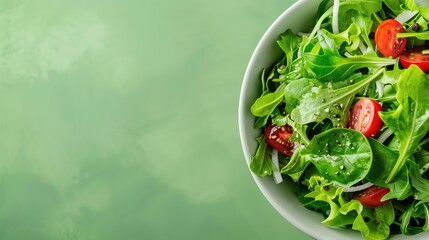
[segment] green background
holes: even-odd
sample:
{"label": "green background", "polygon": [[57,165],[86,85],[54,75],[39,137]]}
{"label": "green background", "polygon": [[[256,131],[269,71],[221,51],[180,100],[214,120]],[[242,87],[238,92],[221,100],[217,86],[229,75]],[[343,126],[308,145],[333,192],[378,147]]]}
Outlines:
{"label": "green background", "polygon": [[55,0],[0,0],[0,238],[9,240],[92,239],[311,239],[283,219],[271,206],[259,191],[246,166],[239,138],[237,113],[240,88],[245,69],[253,51],[264,32],[279,15],[295,1],[288,0],[251,1],[161,0],[157,1],[127,0],[119,1]]}

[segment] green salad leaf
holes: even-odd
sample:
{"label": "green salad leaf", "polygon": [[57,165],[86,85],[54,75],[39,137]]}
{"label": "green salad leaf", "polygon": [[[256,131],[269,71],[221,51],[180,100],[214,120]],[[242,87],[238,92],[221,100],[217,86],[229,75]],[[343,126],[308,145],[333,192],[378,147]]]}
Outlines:
{"label": "green salad leaf", "polygon": [[264,117],[272,113],[274,110],[282,101],[284,97],[284,90],[285,86],[283,83],[278,89],[277,91],[270,93],[265,94],[258,98],[252,106],[251,111],[254,116],[260,117]]}
{"label": "green salad leaf", "polygon": [[284,94],[286,103],[286,112],[290,113],[293,109],[295,109],[303,95],[310,92],[313,87],[325,86],[325,85],[316,79],[302,78],[298,79],[291,82],[286,86]]}
{"label": "green salad leaf", "polygon": [[328,88],[312,87],[312,91],[303,95],[299,105],[291,111],[291,118],[296,122],[300,124],[307,124],[313,122],[321,122],[326,119],[330,119],[335,126],[345,127],[349,119],[349,108],[356,93],[380,76],[384,69],[379,69],[377,72],[358,82],[348,86],[336,89]]}
{"label": "green salad leaf", "polygon": [[311,189],[311,192],[304,196],[306,197],[315,199],[317,201],[324,202],[329,204],[329,214],[325,220],[322,223],[329,226],[343,226],[351,224],[354,220],[356,216],[341,214],[340,209],[342,205],[346,203],[342,196],[343,188],[335,188],[332,183],[327,181],[322,177],[315,175],[310,178],[307,184],[309,185],[309,189]]}
{"label": "green salad leaf", "polygon": [[369,172],[366,177],[367,180],[373,183],[378,186],[384,187],[388,187],[391,191],[383,197],[383,201],[384,200],[395,198],[399,200],[403,200],[413,195],[414,191],[412,187],[410,181],[407,167],[403,166],[394,179],[390,183],[386,184],[385,182],[390,172],[393,168],[395,164],[395,161],[399,156],[398,152],[392,150],[386,146],[371,138],[368,139],[371,146],[373,154],[373,163]]}
{"label": "green salad leaf", "polygon": [[395,64],[396,60],[392,59],[378,57],[370,52],[368,52],[362,55],[354,55],[346,58],[338,53],[339,47],[334,40],[326,35],[325,31],[321,30],[318,33],[318,40],[323,51],[320,53],[304,52],[303,57],[314,74],[317,79],[324,82],[327,81],[337,81],[346,78],[352,74],[357,70],[362,68],[377,69],[381,67]]}
{"label": "green salad leaf", "polygon": [[419,205],[423,203],[429,203],[429,181],[428,179],[424,179],[420,174],[420,168],[418,164],[417,164],[413,161],[408,161],[407,164],[410,170],[410,174],[411,182],[412,186],[416,189],[415,199],[421,201],[416,205]]}
{"label": "green salad leaf", "polygon": [[406,160],[411,154],[415,153],[419,145],[418,144],[429,129],[429,95],[427,91],[429,88],[429,81],[427,75],[416,66],[412,65],[405,71],[404,71],[398,83],[397,99],[399,106],[396,110],[392,111],[378,113],[383,121],[393,132],[399,139],[400,143],[399,150],[399,156],[394,166],[386,180],[388,184],[404,165]]}
{"label": "green salad leaf", "polygon": [[395,218],[395,213],[392,204],[387,204],[381,207],[375,208],[374,209],[364,208],[360,202],[356,200],[352,200],[340,208],[340,212],[343,214],[347,214],[353,211],[357,212],[357,215],[353,222],[352,229],[360,231],[364,238],[368,240],[383,240],[388,238],[390,234],[390,224],[392,224]]}
{"label": "green salad leaf", "polygon": [[[419,233],[423,231],[428,231],[429,229],[429,205],[428,203],[424,204],[418,204],[418,200],[415,200],[410,204],[400,217],[401,220],[400,229],[403,234],[412,235]],[[416,218],[421,218],[421,220],[426,224],[418,226],[413,225],[411,220],[414,219],[418,219]]]}
{"label": "green salad leaf", "polygon": [[315,136],[310,142],[308,146],[301,151],[301,157],[307,161],[310,161],[315,165],[322,177],[340,186],[349,187],[365,178],[370,170],[372,163],[372,153],[370,144],[363,134],[354,130],[341,128],[334,128]]}
{"label": "green salad leaf", "polygon": [[287,69],[290,71],[292,67],[292,63],[293,61],[296,57],[299,47],[299,43],[301,39],[301,38],[297,37],[289,28],[287,31],[280,35],[280,39],[277,42],[281,49],[284,51],[286,58]]}
{"label": "green salad leaf", "polygon": [[[272,175],[280,169],[280,173],[295,184],[298,198],[306,208],[322,213],[325,225],[359,231],[365,240],[383,240],[400,233],[410,235],[429,230],[429,121],[429,76],[415,65],[406,68],[400,58],[384,57],[380,50],[380,41],[375,41],[374,33],[380,24],[387,19],[398,19],[406,31],[395,36],[407,38],[407,49],[426,46],[425,41],[429,40],[429,0],[345,0],[335,1],[332,7],[332,0],[321,0],[310,32],[296,34],[289,28],[276,40],[283,56],[270,69],[268,75],[263,71],[261,79],[261,94],[249,109],[255,117],[254,127],[263,131],[267,125],[288,126],[287,132],[277,132],[267,140],[264,133],[257,137],[258,146],[249,166],[252,172],[261,177]],[[356,127],[348,123],[358,110],[360,116],[373,112],[360,105],[362,99],[379,101],[383,109],[377,113],[384,124],[377,133],[362,133],[347,127]],[[355,192],[372,184],[382,189],[381,203],[372,205],[364,200],[368,192]],[[279,166],[275,167],[271,156],[274,148],[282,148],[284,138],[295,144],[286,146],[293,152],[292,156],[279,155]],[[361,126],[367,124],[364,116]],[[429,48],[421,53],[429,52]]]}
{"label": "green salad leaf", "polygon": [[271,151],[270,151],[266,141],[265,140],[265,136],[263,133],[261,136],[257,138],[257,140],[259,144],[256,152],[252,159],[251,158],[250,167],[251,171],[259,176],[264,177],[262,176],[272,175],[273,163],[271,159]]}

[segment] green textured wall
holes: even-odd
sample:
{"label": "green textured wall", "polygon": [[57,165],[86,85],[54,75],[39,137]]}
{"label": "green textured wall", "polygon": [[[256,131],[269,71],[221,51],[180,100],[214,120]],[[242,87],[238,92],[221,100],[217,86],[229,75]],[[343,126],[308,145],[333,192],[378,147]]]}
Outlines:
{"label": "green textured wall", "polygon": [[288,0],[250,1],[146,0],[101,1],[67,0],[0,0],[0,240],[98,239],[310,239],[283,219],[269,204],[258,190],[246,166],[239,139],[237,114],[239,93],[245,68],[259,39],[272,22],[294,1]]}

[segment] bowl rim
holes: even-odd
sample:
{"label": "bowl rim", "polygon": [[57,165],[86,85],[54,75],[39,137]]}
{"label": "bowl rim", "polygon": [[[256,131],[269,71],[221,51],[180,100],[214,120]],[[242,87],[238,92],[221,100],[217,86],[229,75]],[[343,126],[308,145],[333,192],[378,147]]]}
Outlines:
{"label": "bowl rim", "polygon": [[[311,225],[297,218],[295,214],[284,211],[283,202],[273,195],[271,189],[268,187],[275,183],[272,179],[269,185],[267,183],[269,179],[257,176],[250,170],[249,166],[252,156],[252,152],[256,149],[250,148],[248,136],[248,122],[247,122],[250,110],[246,104],[246,97],[248,90],[248,86],[255,78],[254,73],[252,70],[257,63],[258,58],[266,50],[265,48],[267,41],[271,41],[274,35],[278,37],[278,27],[283,25],[289,16],[294,12],[307,4],[314,4],[316,0],[298,0],[283,12],[270,26],[262,36],[252,54],[246,69],[241,87],[238,110],[238,124],[241,144],[245,157],[246,165],[257,186],[263,195],[279,214],[294,226],[307,235],[315,239],[337,239],[341,236],[342,238],[354,235],[352,239],[362,239],[361,234],[357,231],[347,231],[350,233],[340,233],[337,228],[332,228],[325,226],[321,223],[316,226],[313,224]],[[428,238],[429,236],[429,232],[424,232],[416,235],[405,235],[401,234],[397,235],[391,235],[388,239],[410,239],[408,240]],[[321,0],[316,1],[320,3]]]}
{"label": "bowl rim", "polygon": [[[244,106],[246,92],[245,90],[251,79],[251,70],[253,65],[255,65],[257,58],[255,57],[262,52],[262,47],[269,37],[273,35],[277,26],[283,22],[285,18],[294,12],[304,4],[313,0],[299,0],[294,3],[281,14],[270,26],[263,35],[252,54],[249,62],[246,69],[243,80],[240,93],[239,102],[239,112],[238,117],[240,137],[242,147],[247,165],[247,167],[250,162],[251,156],[248,151],[249,147],[247,143],[245,135],[245,129],[244,124],[246,111],[250,111]],[[306,234],[316,239],[316,233],[309,228],[304,222],[300,221],[291,214],[286,213],[288,212],[281,211],[281,207],[279,202],[271,195],[267,189],[263,186],[261,178],[255,174],[249,169],[250,172],[253,178],[263,195],[279,214],[283,216],[288,221],[293,225]]]}

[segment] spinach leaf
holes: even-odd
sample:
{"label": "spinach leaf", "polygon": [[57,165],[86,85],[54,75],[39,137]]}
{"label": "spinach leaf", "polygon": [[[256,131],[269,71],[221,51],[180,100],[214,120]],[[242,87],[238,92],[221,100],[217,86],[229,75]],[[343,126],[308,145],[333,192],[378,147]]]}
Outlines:
{"label": "spinach leaf", "polygon": [[402,167],[405,163],[406,159],[412,154],[416,152],[419,143],[429,129],[429,95],[427,89],[429,89],[429,81],[427,76],[419,67],[412,65],[405,71],[404,71],[398,83],[397,101],[400,105],[396,110],[387,112],[380,112],[379,114],[384,123],[394,132],[395,136],[399,138],[400,142],[399,151],[399,156],[385,183],[389,183]]}
{"label": "spinach leaf", "polygon": [[271,152],[265,139],[265,135],[263,133],[261,136],[257,138],[257,142],[259,143],[257,150],[251,161],[249,166],[252,172],[259,176],[263,177],[264,176],[271,175],[272,171],[273,165],[271,157]]}
{"label": "spinach leaf", "polygon": [[285,84],[281,84],[281,85],[277,90],[277,91],[263,95],[256,100],[251,107],[251,111],[254,116],[260,117],[264,117],[271,114],[278,105],[283,100],[284,96],[284,92]]}
{"label": "spinach leaf", "polygon": [[328,88],[313,87],[312,92],[305,94],[302,98],[300,103],[291,113],[291,119],[300,124],[307,124],[313,122],[321,122],[325,119],[330,119],[335,126],[345,127],[349,119],[350,110],[350,106],[354,97],[357,92],[374,80],[384,71],[380,69],[370,76],[358,82],[348,86],[336,89]]}
{"label": "spinach leaf", "polygon": [[365,178],[370,170],[372,163],[372,154],[371,147],[366,137],[361,133],[351,129],[339,128],[333,128],[314,137],[306,147],[301,152],[301,158],[307,161],[311,161],[316,167],[322,177],[340,186],[349,187]]}
{"label": "spinach leaf", "polygon": [[323,52],[322,54],[317,54],[310,52],[304,52],[302,55],[312,72],[315,74],[316,78],[323,82],[333,80],[331,81],[336,81],[344,79],[351,75],[358,69],[364,68],[373,69],[377,69],[381,67],[395,64],[396,61],[393,59],[377,57],[373,52],[368,52],[362,55],[354,55],[350,57],[344,57],[339,54],[338,50],[339,48],[333,39],[328,37],[322,29],[318,33],[319,42]]}

